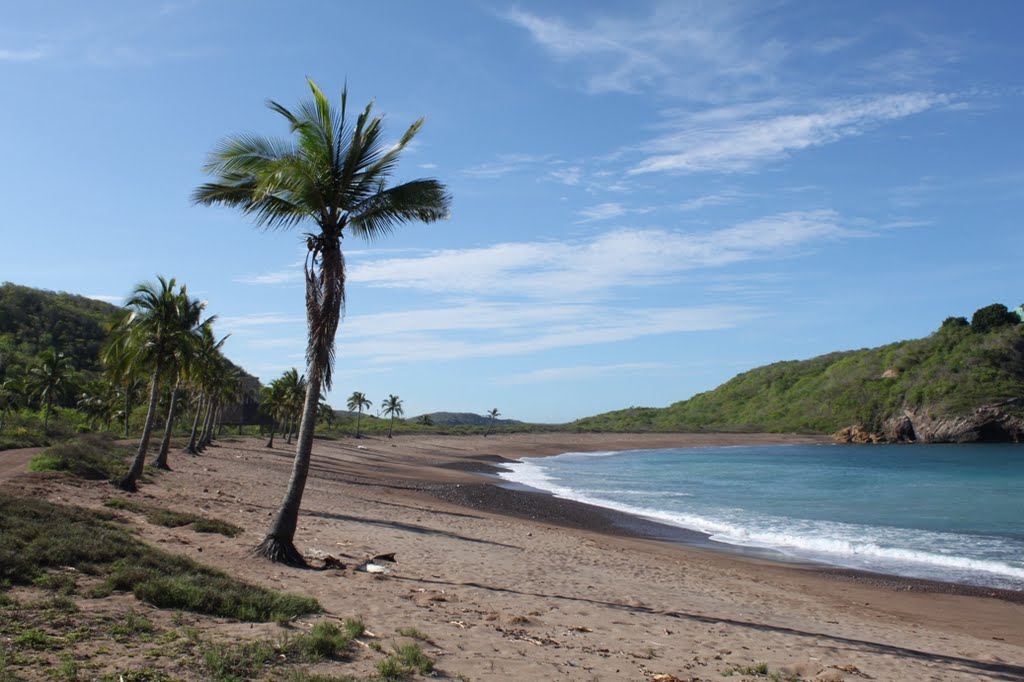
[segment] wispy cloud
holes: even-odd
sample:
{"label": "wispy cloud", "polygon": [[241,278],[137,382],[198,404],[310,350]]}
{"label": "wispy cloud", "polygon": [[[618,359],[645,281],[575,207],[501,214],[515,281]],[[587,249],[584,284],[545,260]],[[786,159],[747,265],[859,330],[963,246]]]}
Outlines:
{"label": "wispy cloud", "polygon": [[90,294],[85,294],[85,297],[91,299],[120,305],[125,301],[125,297],[116,295]]}
{"label": "wispy cloud", "polygon": [[254,314],[231,316],[220,316],[217,320],[218,324],[230,328],[239,328],[274,325],[304,323],[304,318],[292,315],[286,315],[279,313],[252,313]]}
{"label": "wispy cloud", "polygon": [[[732,328],[760,316],[759,311],[741,306],[707,306],[684,308],[610,308],[606,306],[585,306],[555,309],[539,308],[536,318],[528,322],[514,316],[521,304],[487,304],[494,311],[502,309],[511,314],[506,318],[499,314],[486,318],[467,318],[462,306],[428,311],[410,311],[408,320],[400,313],[392,313],[392,320],[402,331],[380,332],[375,320],[360,320],[354,317],[346,323],[346,334],[339,341],[339,353],[347,357],[361,358],[374,363],[398,363],[430,360],[434,362],[476,357],[494,357],[527,354],[559,349],[620,342],[660,334],[696,332]],[[489,319],[489,323],[473,326],[471,319]]]}
{"label": "wispy cloud", "polygon": [[388,258],[356,264],[349,271],[349,282],[375,287],[396,287],[451,294],[492,295],[512,294],[546,299],[597,295],[616,289],[664,283],[686,271],[776,256],[786,257],[829,240],[858,234],[842,226],[838,214],[829,210],[784,213],[705,232],[689,232],[658,229],[631,229],[606,232],[586,240],[568,241],[510,242],[481,248],[440,250],[417,258]]}
{"label": "wispy cloud", "polygon": [[267,273],[241,276],[234,279],[236,283],[259,285],[271,285],[286,284],[303,281],[303,276],[302,263],[280,270]]}
{"label": "wispy cloud", "polygon": [[844,138],[860,135],[884,122],[903,118],[944,105],[951,101],[951,96],[937,93],[908,93],[864,99],[841,100],[824,103],[814,111],[801,113],[780,113],[769,118],[751,117],[731,109],[725,112],[713,111],[702,115],[715,123],[710,125],[702,124],[699,118],[687,115],[681,117],[675,130],[656,138],[641,148],[649,154],[629,170],[631,174],[662,172],[729,172],[749,170],[761,163],[784,157],[795,151],[832,143]]}
{"label": "wispy cloud", "polygon": [[576,213],[583,219],[578,222],[588,222],[604,220],[620,217],[626,215],[629,211],[620,203],[608,202],[585,208]]}
{"label": "wispy cloud", "polygon": [[539,155],[519,153],[499,155],[495,161],[477,165],[463,170],[463,174],[473,178],[482,179],[496,179],[512,173],[519,172],[536,164],[552,159],[550,154]]}
{"label": "wispy cloud", "polygon": [[769,80],[774,67],[785,54],[785,46],[775,40],[767,40],[747,35],[742,28],[751,24],[737,14],[737,6],[730,3],[667,3],[655,4],[653,11],[642,17],[601,16],[577,21],[515,9],[505,13],[504,19],[525,30],[538,45],[560,61],[581,63],[588,71],[585,88],[592,93],[615,92],[631,93],[654,88],[689,92],[691,96],[715,98],[714,92],[752,85]]}
{"label": "wispy cloud", "polygon": [[550,171],[546,177],[569,186],[574,186],[579,185],[582,178],[582,169],[578,166],[568,166],[570,167],[561,168]]}
{"label": "wispy cloud", "polygon": [[702,210],[709,207],[730,204],[747,195],[741,192],[730,190],[718,193],[703,195],[683,202],[674,206],[677,210],[686,212]]}
{"label": "wispy cloud", "polygon": [[42,46],[37,46],[32,48],[22,49],[16,49],[0,48],[0,62],[31,62],[40,60],[45,58],[51,54],[50,48]]}
{"label": "wispy cloud", "polygon": [[535,370],[496,379],[494,383],[507,385],[530,384],[587,380],[600,377],[621,374],[635,375],[661,372],[671,367],[663,363],[620,363],[622,364],[599,365],[547,368]]}

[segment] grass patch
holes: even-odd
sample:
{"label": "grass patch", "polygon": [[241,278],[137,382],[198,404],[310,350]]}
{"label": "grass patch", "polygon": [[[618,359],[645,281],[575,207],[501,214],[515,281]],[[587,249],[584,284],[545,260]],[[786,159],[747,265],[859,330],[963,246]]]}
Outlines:
{"label": "grass patch", "polygon": [[29,460],[28,469],[35,472],[48,471],[64,472],[76,477],[92,480],[112,480],[122,475],[126,469],[126,461],[130,453],[127,449],[114,447],[111,437],[94,434],[89,434],[71,441],[55,444]]}
{"label": "grass patch", "polygon": [[[329,659],[338,659],[349,650],[352,642],[336,624],[321,621],[312,627],[311,631],[289,639],[278,645],[265,640],[252,641],[239,644],[217,643],[203,646],[202,657],[204,668],[214,681],[223,682],[247,679],[260,676],[270,667],[284,663],[314,663]],[[291,676],[292,680],[324,681],[351,679],[308,675],[296,671]]]}
{"label": "grass patch", "polygon": [[346,635],[349,639],[354,640],[361,636],[365,633],[366,629],[364,622],[360,617],[346,618],[343,623],[343,627]]}
{"label": "grass patch", "polygon": [[398,635],[426,642],[430,641],[429,636],[414,627],[403,627],[396,631]]}
{"label": "grass patch", "polygon": [[425,675],[431,672],[434,664],[433,660],[426,655],[418,644],[407,644],[394,647],[394,651],[375,665],[378,673],[384,680],[402,680],[417,673]]}
{"label": "grass patch", "polygon": [[351,640],[337,625],[327,622],[320,622],[315,624],[309,633],[300,635],[287,641],[282,648],[286,654],[305,662],[314,662],[331,658],[336,658],[347,651],[351,645]]}
{"label": "grass patch", "polygon": [[230,523],[216,519],[209,519],[187,512],[180,512],[144,504],[119,498],[113,498],[104,502],[105,507],[143,514],[150,523],[164,527],[175,528],[191,525],[193,531],[201,533],[216,533],[233,538],[240,534],[243,529]]}
{"label": "grass patch", "polygon": [[95,594],[118,590],[130,591],[139,599],[161,608],[178,609],[247,621],[267,622],[323,611],[316,599],[277,592],[242,582],[220,571],[146,545],[102,515],[79,508],[56,505],[40,500],[0,495],[0,583],[29,584],[50,569],[71,566],[82,572],[106,577],[104,584]]}
{"label": "grass patch", "polygon": [[203,664],[206,671],[211,675],[211,679],[221,682],[230,682],[258,677],[263,670],[275,662],[277,655],[275,648],[270,642],[259,640],[236,645],[221,643],[207,645],[203,651]]}

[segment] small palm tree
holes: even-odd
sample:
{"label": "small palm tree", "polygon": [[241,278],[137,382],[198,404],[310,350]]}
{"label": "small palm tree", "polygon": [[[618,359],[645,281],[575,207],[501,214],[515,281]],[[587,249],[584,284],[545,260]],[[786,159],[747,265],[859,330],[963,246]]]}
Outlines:
{"label": "small palm tree", "polygon": [[501,415],[497,408],[493,408],[487,412],[489,419],[488,427],[485,432],[484,436],[487,437],[490,433],[497,417]]}
{"label": "small palm tree", "polygon": [[393,426],[395,418],[403,415],[404,413],[401,399],[397,395],[390,394],[383,404],[383,413],[390,416],[390,421],[389,425],[388,438],[392,438]]}
{"label": "small palm tree", "polygon": [[67,380],[69,372],[68,360],[63,353],[58,353],[55,349],[51,348],[40,352],[35,365],[29,368],[28,375],[26,379],[26,387],[32,397],[37,398],[44,409],[44,432],[48,433],[48,424],[54,403],[60,401],[67,389]]}
{"label": "small palm tree", "polygon": [[360,428],[361,416],[363,409],[368,409],[373,404],[362,392],[353,392],[347,402],[347,406],[350,411],[357,410],[357,423],[356,438],[360,438]]}
{"label": "small palm tree", "polygon": [[158,284],[144,283],[137,286],[125,306],[131,312],[121,321],[124,328],[117,333],[126,334],[132,363],[149,369],[151,378],[149,406],[137,452],[128,473],[118,482],[118,486],[127,491],[136,491],[138,479],[142,472],[148,447],[154,424],[161,386],[166,367],[173,362],[173,356],[179,347],[190,342],[199,331],[204,304],[188,297],[185,285],[176,290],[176,280],[158,277]]}
{"label": "small palm tree", "polygon": [[24,389],[20,382],[14,378],[9,378],[0,383],[0,430],[2,432],[6,416],[19,406],[24,393]]}
{"label": "small palm tree", "polygon": [[444,186],[435,179],[424,179],[388,186],[401,154],[421,128],[423,119],[416,122],[393,144],[383,135],[382,118],[372,115],[372,103],[352,122],[347,109],[347,90],[342,90],[340,108],[334,107],[320,88],[310,79],[311,98],[292,111],[273,101],[267,105],[286,120],[294,140],[277,140],[255,135],[235,136],[224,141],[211,153],[205,169],[215,180],[200,187],[192,194],[195,202],[206,205],[224,205],[239,208],[244,214],[253,216],[259,226],[269,229],[289,229],[304,223],[313,228],[305,234],[308,251],[305,274],[308,338],[306,355],[308,380],[293,470],[284,499],[256,553],[275,561],[306,565],[293,540],[308,472],[320,393],[331,388],[336,335],[345,298],[345,272],[342,241],[345,232],[371,241],[387,235],[400,225],[416,221],[431,222],[448,217],[450,198]]}

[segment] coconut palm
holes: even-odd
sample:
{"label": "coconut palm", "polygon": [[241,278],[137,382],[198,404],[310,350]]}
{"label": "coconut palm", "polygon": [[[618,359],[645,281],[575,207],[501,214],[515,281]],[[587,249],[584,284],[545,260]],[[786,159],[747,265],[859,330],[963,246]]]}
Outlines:
{"label": "coconut palm", "polygon": [[140,369],[133,361],[131,341],[127,319],[132,313],[126,312],[123,318],[113,324],[106,343],[101,352],[101,361],[106,375],[109,381],[119,386],[123,403],[124,438],[129,438],[129,425],[133,401],[137,399],[143,388],[143,381],[140,377]]}
{"label": "coconut palm", "polygon": [[361,416],[363,409],[367,409],[372,406],[372,402],[366,398],[365,394],[358,392],[353,392],[347,401],[347,406],[350,411],[357,411],[357,428],[355,437],[360,439],[360,430]]}
{"label": "coconut palm", "polygon": [[286,431],[286,443],[291,445],[294,431],[297,428],[307,390],[307,383],[305,375],[300,375],[296,368],[292,368],[284,373],[278,380],[282,394],[281,401],[281,407],[285,417]]}
{"label": "coconut palm", "polygon": [[67,383],[69,372],[68,360],[63,353],[59,353],[52,347],[41,352],[37,358],[37,363],[29,368],[25,383],[30,395],[39,400],[40,404],[44,409],[44,432],[48,433],[48,424],[52,411],[54,403],[59,401],[64,395],[68,388]]}
{"label": "coconut palm", "polygon": [[345,269],[341,242],[345,233],[370,240],[389,235],[397,226],[416,221],[431,222],[448,217],[450,198],[444,186],[435,179],[422,179],[388,187],[400,156],[422,126],[423,118],[417,121],[394,143],[383,136],[382,117],[372,115],[372,103],[353,122],[347,109],[347,90],[342,91],[338,109],[312,80],[308,81],[312,96],[293,111],[271,100],[267,105],[286,120],[293,137],[287,141],[243,134],[226,140],[213,150],[204,169],[216,179],[198,188],[192,197],[198,204],[235,206],[266,229],[289,229],[305,223],[313,229],[305,234],[308,253],[305,270],[308,339],[306,356],[308,381],[292,475],[282,503],[257,553],[274,560],[304,566],[301,554],[294,548],[294,535],[310,460],[320,393],[331,388],[336,333],[345,299]]}
{"label": "coconut palm", "polygon": [[383,404],[383,413],[390,416],[390,421],[389,425],[388,438],[392,438],[393,426],[395,418],[402,416],[404,412],[401,399],[397,395],[390,394]]}
{"label": "coconut palm", "polygon": [[282,382],[278,379],[271,382],[271,384],[262,388],[260,396],[260,408],[263,413],[270,417],[271,422],[270,427],[270,438],[264,446],[268,448],[273,448],[275,432],[278,420],[283,413],[285,400],[285,394]]}
{"label": "coconut palm", "polygon": [[176,280],[158,277],[158,284],[144,283],[137,286],[125,306],[131,313],[122,320],[123,330],[118,331],[129,336],[128,342],[133,363],[150,371],[150,396],[148,409],[139,446],[128,473],[118,482],[118,486],[127,491],[137,490],[137,481],[142,472],[148,447],[154,424],[165,369],[174,362],[174,356],[180,347],[191,342],[199,332],[204,304],[188,297],[185,285],[176,290]]}
{"label": "coconut palm", "polygon": [[194,395],[194,413],[189,442],[184,451],[192,455],[198,454],[198,431],[204,407],[210,403],[210,398],[226,368],[227,364],[221,350],[229,335],[224,336],[217,342],[211,328],[208,324],[200,328],[200,337],[192,363],[190,381]]}
{"label": "coconut palm", "polygon": [[489,418],[489,423],[484,435],[486,438],[490,433],[496,418],[501,414],[497,408],[493,408],[488,411],[487,415]]}
{"label": "coconut palm", "polygon": [[19,406],[24,393],[24,389],[19,380],[13,377],[9,377],[0,383],[0,431],[3,431],[4,421],[8,414]]}

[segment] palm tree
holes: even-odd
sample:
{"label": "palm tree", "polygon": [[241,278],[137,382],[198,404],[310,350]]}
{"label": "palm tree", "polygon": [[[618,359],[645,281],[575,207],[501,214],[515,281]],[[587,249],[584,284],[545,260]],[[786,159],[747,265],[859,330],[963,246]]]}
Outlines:
{"label": "palm tree", "polygon": [[397,395],[390,394],[383,404],[383,413],[390,416],[390,421],[389,425],[388,438],[392,438],[393,424],[396,416],[400,417],[404,413],[401,400]]}
{"label": "palm tree", "polygon": [[492,408],[487,414],[489,418],[488,426],[483,437],[487,437],[491,431],[496,418],[501,414],[497,408]]}
{"label": "palm tree", "polygon": [[174,352],[198,333],[203,304],[188,297],[184,284],[176,291],[176,280],[158,277],[158,285],[143,283],[137,286],[125,306],[131,313],[122,320],[124,331],[129,337],[130,353],[134,364],[148,368],[151,374],[150,400],[139,446],[128,473],[116,484],[124,490],[133,491],[137,490],[137,481],[142,472],[150,439],[154,425],[161,384],[165,369],[173,360]]}
{"label": "palm tree", "polygon": [[357,410],[357,428],[355,437],[360,438],[360,432],[361,414],[363,409],[367,409],[372,406],[372,402],[366,398],[364,394],[360,392],[353,392],[347,402],[347,406],[350,411]]}
{"label": "palm tree", "polygon": [[129,438],[129,426],[132,409],[132,403],[139,395],[143,387],[143,383],[139,375],[139,368],[133,361],[131,338],[126,320],[132,313],[126,312],[124,317],[113,324],[106,343],[101,352],[101,361],[109,381],[118,385],[123,399],[124,438]]}
{"label": "palm tree", "polygon": [[265,446],[268,448],[273,448],[275,432],[278,419],[282,413],[285,400],[283,385],[279,378],[271,382],[271,384],[262,388],[260,398],[260,409],[271,419],[270,436]]}
{"label": "palm tree", "polygon": [[206,205],[228,205],[254,217],[257,225],[269,229],[290,229],[304,223],[314,228],[305,234],[308,251],[305,272],[308,337],[306,358],[308,382],[291,479],[279,509],[256,552],[272,560],[306,565],[293,542],[310,460],[320,393],[331,388],[336,334],[345,298],[345,269],[341,243],[344,232],[369,240],[386,236],[398,226],[415,221],[431,222],[448,217],[450,198],[445,187],[435,179],[422,179],[387,187],[400,156],[422,126],[423,118],[415,122],[394,145],[384,137],[381,117],[372,115],[372,103],[352,122],[347,109],[347,89],[342,91],[339,110],[312,80],[307,81],[313,97],[302,102],[294,112],[271,100],[268,106],[286,119],[294,139],[282,140],[247,134],[226,139],[211,154],[204,170],[216,180],[201,186],[192,194],[195,202]]}
{"label": "palm tree", "polygon": [[24,390],[19,381],[13,377],[9,377],[0,383],[0,431],[3,430],[4,421],[7,415],[16,408],[20,403]]}
{"label": "palm tree", "polygon": [[194,391],[194,412],[189,442],[184,451],[192,455],[198,455],[197,436],[203,409],[208,404],[217,384],[227,365],[221,350],[229,335],[224,336],[217,342],[209,325],[203,325],[200,330],[201,335],[193,362],[190,380]]}
{"label": "palm tree", "polygon": [[54,403],[60,400],[67,389],[68,368],[68,360],[63,353],[59,353],[52,347],[41,352],[37,359],[37,364],[29,368],[28,375],[26,379],[26,387],[32,396],[39,399],[41,405],[44,409],[44,432],[48,434],[48,423]]}
{"label": "palm tree", "polygon": [[[199,357],[204,351],[217,352],[219,347],[215,342],[211,326],[216,316],[212,316],[201,323],[188,335],[183,337],[180,344],[175,347],[169,356],[168,374],[175,379],[171,389],[164,433],[155,463],[156,468],[170,470],[167,461],[174,424],[180,402],[179,393],[182,386],[192,380],[192,376],[201,372],[200,364],[203,360]],[[212,348],[206,345],[212,343]]]}
{"label": "palm tree", "polygon": [[281,405],[285,420],[287,432],[286,437],[286,443],[291,444],[294,431],[300,418],[307,389],[307,383],[305,375],[300,375],[295,367],[284,373],[278,380],[281,384],[280,389],[282,393],[281,400]]}

